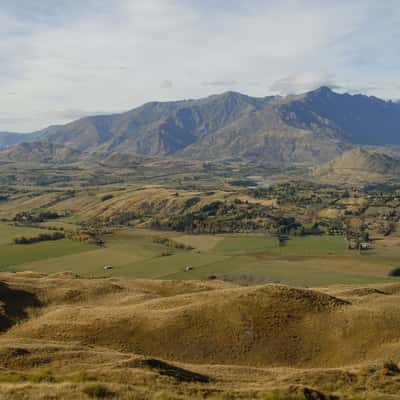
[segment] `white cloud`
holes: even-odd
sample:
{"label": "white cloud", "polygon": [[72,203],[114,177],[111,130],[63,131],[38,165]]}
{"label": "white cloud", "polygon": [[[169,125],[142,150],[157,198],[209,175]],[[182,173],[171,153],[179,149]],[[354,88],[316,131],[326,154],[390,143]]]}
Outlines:
{"label": "white cloud", "polygon": [[[199,97],[231,88],[254,96],[265,96],[272,92],[287,93],[308,90],[321,85],[340,86],[342,90],[362,91],[381,96],[398,98],[397,71],[400,55],[395,51],[400,35],[400,10],[396,1],[358,0],[323,2],[312,0],[233,0],[228,4],[222,0],[115,0],[111,2],[103,0],[42,0],[39,8],[35,0],[20,0],[0,9],[0,107],[3,117],[0,123],[0,130],[34,130],[50,124],[67,122],[72,115],[98,110],[126,110],[148,101]],[[76,114],[67,110],[86,110]]]}
{"label": "white cloud", "polygon": [[173,82],[170,80],[165,80],[162,82],[161,83],[160,87],[163,89],[171,89],[173,86]]}
{"label": "white cloud", "polygon": [[221,80],[216,80],[209,82],[208,81],[204,82],[203,83],[204,86],[211,86],[224,88],[236,86],[238,83],[238,82],[234,80],[224,79],[219,79]]}
{"label": "white cloud", "polygon": [[313,90],[317,88],[322,86],[326,86],[334,90],[340,90],[341,86],[335,82],[334,76],[327,74],[309,73],[307,74],[301,74],[289,76],[278,80],[272,83],[270,89],[272,92],[285,95],[286,94],[294,94],[308,91]]}

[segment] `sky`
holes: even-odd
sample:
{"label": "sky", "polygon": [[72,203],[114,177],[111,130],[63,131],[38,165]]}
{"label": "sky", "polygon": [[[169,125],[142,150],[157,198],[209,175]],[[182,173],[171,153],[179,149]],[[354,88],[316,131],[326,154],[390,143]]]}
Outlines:
{"label": "sky", "polygon": [[340,92],[361,93],[389,99],[400,99],[400,6],[398,0],[112,0],[0,0],[0,131],[30,132],[54,124],[64,123],[88,115],[125,111],[152,100],[162,101],[196,98],[232,90],[255,96],[300,93],[324,85]]}

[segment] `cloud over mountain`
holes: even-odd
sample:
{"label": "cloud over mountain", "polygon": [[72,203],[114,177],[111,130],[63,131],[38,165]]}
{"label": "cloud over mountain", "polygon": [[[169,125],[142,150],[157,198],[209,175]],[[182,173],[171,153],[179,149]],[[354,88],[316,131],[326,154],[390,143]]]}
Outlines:
{"label": "cloud over mountain", "polygon": [[[217,87],[262,96],[271,88],[282,94],[303,92],[320,86],[341,87],[342,91],[358,92],[367,88],[367,93],[388,98],[398,98],[399,90],[396,86],[399,55],[395,51],[400,33],[400,12],[396,1],[389,0],[384,2],[351,0],[344,2],[286,1],[236,0],[227,7],[226,2],[218,1],[149,0],[145,2],[90,0],[84,2],[63,0],[55,2],[46,0],[34,5],[31,1],[22,0],[17,2],[5,2],[0,9],[0,57],[1,77],[0,107],[5,118],[0,124],[0,130],[31,131],[52,123],[65,123],[69,119],[60,115],[55,119],[48,114],[56,110],[125,110],[155,98],[160,101],[208,96]],[[173,82],[166,91],[165,81]]]}

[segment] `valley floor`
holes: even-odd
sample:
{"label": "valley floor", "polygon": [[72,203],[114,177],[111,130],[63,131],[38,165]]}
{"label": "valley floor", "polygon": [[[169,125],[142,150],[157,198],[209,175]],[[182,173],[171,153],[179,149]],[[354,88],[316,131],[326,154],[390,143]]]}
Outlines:
{"label": "valley floor", "polygon": [[[372,249],[362,253],[347,250],[347,244],[342,236],[316,236],[292,237],[284,247],[279,248],[276,238],[260,234],[189,235],[173,232],[164,232],[141,229],[116,229],[106,236],[105,247],[69,240],[50,241],[26,245],[17,245],[12,243],[13,237],[37,235],[46,230],[34,228],[14,226],[10,223],[2,222],[0,226],[0,271],[33,271],[47,273],[70,271],[87,277],[123,277],[153,279],[175,279],[179,280],[206,279],[212,278],[245,285],[264,283],[281,283],[299,286],[320,286],[338,284],[396,282],[397,278],[389,277],[390,271],[397,267],[400,254],[400,240],[395,237],[374,241]],[[113,266],[111,270],[103,270],[105,265]]]}

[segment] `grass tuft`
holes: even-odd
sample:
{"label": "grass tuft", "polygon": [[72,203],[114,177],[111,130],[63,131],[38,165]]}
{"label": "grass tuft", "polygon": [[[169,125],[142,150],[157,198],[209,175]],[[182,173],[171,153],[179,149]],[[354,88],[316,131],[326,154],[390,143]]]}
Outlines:
{"label": "grass tuft", "polygon": [[111,398],[115,397],[115,392],[111,391],[108,387],[102,384],[91,384],[93,385],[86,386],[83,390],[83,391],[88,397],[96,399]]}
{"label": "grass tuft", "polygon": [[398,365],[394,362],[391,360],[388,361],[384,363],[384,367],[387,371],[391,373],[396,374],[400,373],[400,369]]}

